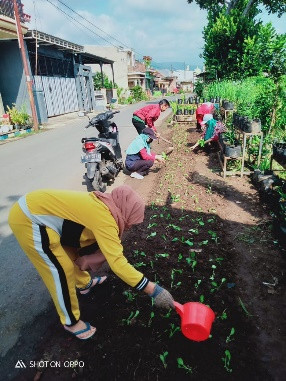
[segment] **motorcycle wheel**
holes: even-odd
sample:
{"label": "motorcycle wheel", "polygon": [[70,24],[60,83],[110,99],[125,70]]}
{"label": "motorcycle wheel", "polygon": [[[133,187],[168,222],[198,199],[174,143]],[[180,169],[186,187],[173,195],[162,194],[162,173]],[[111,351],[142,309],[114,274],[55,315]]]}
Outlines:
{"label": "motorcycle wheel", "polygon": [[95,173],[94,180],[93,178],[92,184],[93,190],[103,192],[107,191],[106,190],[106,183],[103,182],[101,174],[98,170]]}

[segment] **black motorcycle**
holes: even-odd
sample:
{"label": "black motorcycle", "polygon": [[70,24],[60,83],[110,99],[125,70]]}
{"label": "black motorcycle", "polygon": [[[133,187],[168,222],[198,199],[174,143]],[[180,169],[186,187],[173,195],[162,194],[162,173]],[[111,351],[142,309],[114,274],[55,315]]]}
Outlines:
{"label": "black motorcycle", "polygon": [[86,171],[84,178],[85,178],[88,191],[97,190],[104,192],[108,183],[114,180],[116,176],[123,167],[123,163],[120,145],[119,142],[119,135],[117,125],[113,122],[111,120],[116,113],[120,111],[105,111],[107,112],[101,113],[89,120],[89,124],[84,128],[95,127],[98,132],[98,137],[86,137],[81,139],[83,153],[81,157],[81,162],[85,163]]}

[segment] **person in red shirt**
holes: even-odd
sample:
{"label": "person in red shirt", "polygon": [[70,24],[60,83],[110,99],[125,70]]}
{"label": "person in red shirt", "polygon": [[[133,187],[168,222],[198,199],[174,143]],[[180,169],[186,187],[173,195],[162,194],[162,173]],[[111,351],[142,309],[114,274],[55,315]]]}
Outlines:
{"label": "person in red shirt", "polygon": [[151,128],[153,130],[157,133],[157,131],[154,125],[154,123],[159,117],[161,112],[163,112],[167,110],[170,106],[169,100],[163,99],[157,104],[151,104],[144,107],[135,111],[133,114],[132,122],[136,129],[139,135],[140,134],[141,134],[143,130],[147,127]]}
{"label": "person in red shirt", "polygon": [[157,138],[153,129],[147,127],[134,139],[128,147],[126,151],[126,157],[125,166],[127,170],[131,172],[131,177],[142,180],[146,174],[148,174],[149,170],[153,165],[155,161],[160,162],[164,162],[164,158],[160,155],[151,152],[150,145],[153,140]]}

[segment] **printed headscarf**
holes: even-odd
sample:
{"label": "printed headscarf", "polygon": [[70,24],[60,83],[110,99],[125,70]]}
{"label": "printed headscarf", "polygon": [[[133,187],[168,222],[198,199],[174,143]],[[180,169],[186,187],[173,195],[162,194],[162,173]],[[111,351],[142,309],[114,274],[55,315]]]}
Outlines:
{"label": "printed headscarf", "polygon": [[117,224],[119,228],[119,236],[121,237],[124,231],[134,224],[138,224],[143,222],[144,218],[145,206],[144,202],[138,194],[130,187],[126,185],[123,185],[113,189],[111,193],[104,193],[97,191],[93,192],[109,209]]}

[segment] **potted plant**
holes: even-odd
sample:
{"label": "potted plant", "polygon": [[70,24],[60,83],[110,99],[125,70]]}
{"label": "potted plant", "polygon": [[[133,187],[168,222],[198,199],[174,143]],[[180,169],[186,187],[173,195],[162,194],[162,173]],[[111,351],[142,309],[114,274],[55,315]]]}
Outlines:
{"label": "potted plant", "polygon": [[15,127],[17,129],[30,127],[30,116],[26,111],[25,107],[23,105],[20,110],[17,109],[14,103],[11,109],[9,106],[7,107],[10,118],[12,123]]}
{"label": "potted plant", "polygon": [[225,155],[228,157],[236,158],[241,156],[241,147],[240,143],[236,140],[234,129],[227,131],[224,135],[226,139],[227,137],[228,143],[225,142]]}

